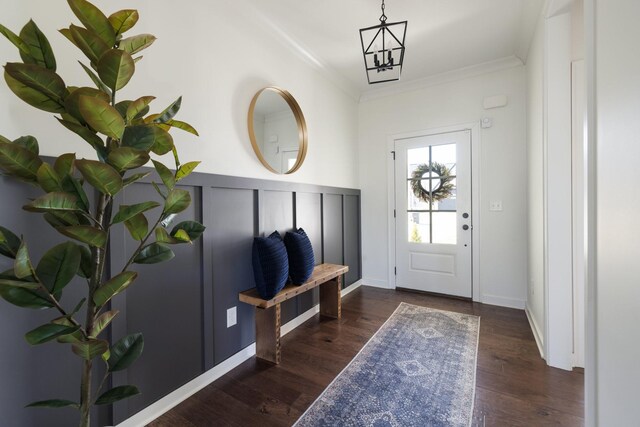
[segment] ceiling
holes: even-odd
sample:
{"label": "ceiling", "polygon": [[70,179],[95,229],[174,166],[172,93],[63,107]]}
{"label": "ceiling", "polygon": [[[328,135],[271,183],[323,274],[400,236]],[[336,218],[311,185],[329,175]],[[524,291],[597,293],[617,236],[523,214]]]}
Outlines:
{"label": "ceiling", "polygon": [[[415,81],[459,69],[515,56],[525,63],[529,47],[544,0],[386,0],[386,14],[389,22],[408,20],[405,59],[401,82]],[[320,67],[336,74],[354,92],[360,95],[370,90],[393,85],[398,82],[368,85],[365,73],[358,29],[378,24],[380,15],[380,0],[245,0],[259,16],[303,55]]]}

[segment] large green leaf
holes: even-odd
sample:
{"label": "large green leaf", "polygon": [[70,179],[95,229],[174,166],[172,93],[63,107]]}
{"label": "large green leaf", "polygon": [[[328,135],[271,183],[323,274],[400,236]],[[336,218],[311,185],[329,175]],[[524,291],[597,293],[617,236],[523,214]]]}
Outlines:
{"label": "large green leaf", "polygon": [[80,208],[76,197],[70,194],[61,192],[52,192],[38,198],[23,207],[24,210],[32,212],[42,212],[57,211],[74,212],[79,211]]}
{"label": "large green leaf", "polygon": [[77,225],[75,226],[60,227],[56,230],[66,236],[91,246],[101,248],[105,246],[107,241],[107,233],[97,228],[85,225]]}
{"label": "large green leaf", "polygon": [[152,201],[147,201],[149,202],[145,202],[129,206],[130,205],[121,205],[118,212],[113,219],[113,224],[118,223],[130,220],[130,219],[139,214],[155,208],[161,205],[160,204]]}
{"label": "large green leaf", "polygon": [[5,65],[5,71],[9,76],[23,84],[39,92],[45,96],[57,102],[62,103],[69,93],[64,82],[61,77],[52,70],[46,69],[34,64],[10,63]]}
{"label": "large green leaf", "polygon": [[174,236],[181,230],[185,231],[188,235],[191,240],[195,240],[201,237],[201,236],[207,228],[205,226],[197,222],[193,221],[185,221],[176,225],[171,232],[171,236]]}
{"label": "large green leaf", "polygon": [[12,304],[23,308],[40,309],[50,308],[54,306],[44,295],[37,291],[19,287],[7,286],[0,286],[0,296],[8,302]]}
{"label": "large green leaf", "polygon": [[94,33],[84,28],[73,25],[69,26],[69,33],[71,37],[71,41],[79,48],[92,63],[97,63],[101,56],[110,49],[110,46]]}
{"label": "large green leaf", "polygon": [[142,241],[148,233],[149,226],[145,214],[139,214],[135,216],[124,222],[125,225],[134,240]]}
{"label": "large green leaf", "polygon": [[122,139],[122,145],[144,151],[148,151],[152,150],[155,152],[158,150],[168,152],[173,146],[173,140],[168,133],[156,126],[152,125],[138,125],[134,126],[128,126],[125,130]]}
{"label": "large green leaf", "polygon": [[135,169],[144,165],[150,160],[149,154],[147,152],[138,150],[128,147],[120,147],[113,150],[108,156],[107,162],[117,170],[121,172],[132,169]]}
{"label": "large green leaf", "polygon": [[176,180],[173,173],[170,169],[160,162],[154,160],[152,161],[157,172],[166,187],[171,191],[175,186]]}
{"label": "large green leaf", "polygon": [[125,120],[126,122],[126,112],[129,106],[133,101],[129,100],[125,100],[117,103],[114,106],[116,109]]}
{"label": "large green leaf", "polygon": [[185,178],[190,175],[201,162],[199,161],[192,161],[194,162],[189,162],[182,165],[180,167],[176,173],[176,181],[179,181]]}
{"label": "large green leaf", "polygon": [[1,226],[0,227],[0,254],[10,258],[14,259],[17,253],[21,243],[21,241],[19,237],[9,230]]}
{"label": "large green leaf", "polygon": [[49,399],[51,400],[46,400],[34,402],[25,407],[39,407],[56,408],[73,407],[77,409],[81,406],[77,403],[72,401],[60,399]]}
{"label": "large green leaf", "polygon": [[164,244],[160,243],[152,243],[141,250],[139,254],[135,257],[134,262],[138,264],[154,264],[164,262],[170,260],[175,256],[173,252],[169,247]]}
{"label": "large green leaf", "polygon": [[108,361],[109,365],[109,373],[126,369],[134,363],[137,358],[141,355],[144,347],[144,340],[141,333],[136,333],[124,337],[110,348],[111,356]]}
{"label": "large green leaf", "polygon": [[165,130],[158,126],[155,126],[155,142],[151,150],[153,152],[159,155],[163,155],[168,153],[174,149],[174,144],[173,137]]}
{"label": "large green leaf", "polygon": [[118,401],[140,394],[140,392],[137,387],[129,385],[124,386],[119,386],[112,389],[106,392],[99,396],[95,403],[97,405],[102,405],[111,404]]}
{"label": "large green leaf", "polygon": [[80,223],[77,215],[73,213],[67,212],[52,211],[44,214],[43,218],[48,223],[55,229],[62,227],[74,225],[79,225]]}
{"label": "large green leaf", "polygon": [[28,136],[23,136],[13,141],[13,143],[21,146],[31,151],[35,154],[39,154],[39,145],[37,140],[34,136],[26,135]]}
{"label": "large green leaf", "polygon": [[37,179],[38,183],[42,189],[46,192],[51,192],[62,191],[61,183],[60,179],[58,175],[50,164],[46,163],[42,163],[37,173]]}
{"label": "large green leaf", "polygon": [[77,197],[78,201],[78,205],[82,211],[89,213],[90,208],[90,204],[86,193],[79,179],[76,178],[71,175],[66,175],[62,180],[62,185],[63,191],[73,195]]}
{"label": "large green leaf", "polygon": [[138,274],[136,272],[126,271],[117,275],[105,283],[96,290],[93,297],[93,301],[99,308],[105,304],[114,296],[126,289],[136,279]]}
{"label": "large green leaf", "polygon": [[170,236],[166,229],[162,227],[157,227],[155,230],[155,234],[156,242],[160,243],[175,244],[190,243],[190,240],[184,231],[182,231],[186,240],[181,239]]}
{"label": "large green leaf", "polygon": [[199,134],[195,128],[189,124],[185,122],[176,120],[170,120],[165,123],[165,124],[182,130],[197,136],[199,136]]}
{"label": "large green leaf", "polygon": [[94,324],[93,329],[90,334],[90,337],[94,338],[98,336],[113,320],[120,312],[117,310],[111,310],[113,311],[108,311],[102,314],[95,320]]}
{"label": "large green leaf", "polygon": [[94,83],[95,84],[97,88],[111,96],[111,92],[109,88],[102,82],[94,71],[82,63],[83,62],[78,61],[86,73]]}
{"label": "large green leaf", "polygon": [[101,355],[109,350],[108,342],[104,340],[99,340],[93,339],[91,340],[72,344],[72,351],[77,355],[86,360],[90,360]]}
{"label": "large green leaf", "polygon": [[92,257],[91,251],[88,247],[84,246],[79,246],[81,254],[81,261],[80,266],[77,273],[80,277],[87,278],[87,279],[91,277],[93,272]]}
{"label": "large green leaf", "polygon": [[14,261],[14,273],[17,279],[22,279],[28,278],[34,276],[34,270],[28,251],[27,243],[23,240],[17,252],[16,257]]}
{"label": "large green leaf", "polygon": [[181,212],[185,210],[190,205],[191,201],[191,196],[189,192],[185,190],[175,188],[170,191],[165,202],[163,213],[166,214],[173,214]]}
{"label": "large green leaf", "polygon": [[122,89],[131,79],[135,71],[135,64],[130,54],[124,51],[117,49],[111,49],[104,54],[99,60],[97,65],[100,78],[108,87],[114,91]]}
{"label": "large green leaf", "polygon": [[112,167],[106,164],[96,161],[83,159],[76,161],[76,166],[87,182],[104,194],[107,194],[112,196],[118,193],[123,187],[123,183],[122,178],[118,172]]}
{"label": "large green leaf", "polygon": [[42,160],[32,151],[27,149],[20,145],[13,143],[6,143],[2,142],[0,145],[0,170],[7,174],[29,182],[36,182],[38,170],[42,164]]}
{"label": "large green leaf", "polygon": [[155,123],[165,123],[171,120],[178,112],[181,106],[182,98],[180,96],[177,100],[168,107],[156,118],[154,120]]}
{"label": "large green leaf", "polygon": [[138,21],[139,17],[139,14],[137,10],[132,10],[121,10],[114,13],[110,15],[108,19],[110,23],[116,34],[116,38],[122,34],[133,28]]}
{"label": "large green leaf", "polygon": [[20,38],[29,46],[29,52],[28,54],[21,52],[21,57],[25,63],[34,63],[41,67],[56,71],[56,62],[54,54],[50,44],[46,37],[32,19],[21,29]]}
{"label": "large green leaf", "polygon": [[15,79],[5,70],[4,77],[7,84],[11,91],[19,98],[28,104],[36,108],[47,112],[56,113],[65,113],[64,103],[56,97],[51,97],[37,90],[30,87]]}
{"label": "large green leaf", "polygon": [[29,332],[25,336],[25,338],[30,345],[37,345],[42,344],[57,338],[58,337],[71,334],[77,331],[81,326],[67,326],[56,324],[45,324]]}
{"label": "large green leaf", "polygon": [[68,113],[76,119],[83,123],[84,119],[80,112],[80,108],[79,103],[81,96],[85,96],[97,98],[109,104],[110,100],[109,95],[104,92],[100,90],[88,87],[81,87],[71,92],[69,96],[65,100],[65,107]]}
{"label": "large green leaf", "polygon": [[0,286],[14,287],[24,289],[32,290],[36,290],[40,289],[40,285],[32,282],[27,282],[20,280],[9,279],[0,277]]}
{"label": "large green leaf", "polygon": [[100,99],[91,97],[81,96],[79,102],[80,112],[85,121],[95,130],[117,140],[120,140],[125,130],[125,124],[124,120],[117,110],[108,103]]}
{"label": "large green leaf", "polygon": [[156,98],[152,96],[144,96],[132,102],[129,106],[126,113],[126,120],[129,122],[133,120],[141,117],[148,112],[149,108],[149,104]]}
{"label": "large green leaf", "polygon": [[81,254],[79,246],[71,242],[67,242],[58,245],[47,251],[38,264],[36,268],[36,273],[38,277],[51,293],[55,294],[62,290],[75,276],[79,268],[81,260]]}
{"label": "large green leaf", "polygon": [[82,138],[91,145],[101,158],[106,158],[107,153],[104,145],[104,141],[95,133],[86,127],[64,120],[58,119],[59,123]]}
{"label": "large green leaf", "polygon": [[141,34],[135,36],[129,37],[121,40],[119,44],[119,48],[131,55],[138,53],[152,45],[155,41],[156,37],[150,34]]}
{"label": "large green leaf", "polygon": [[0,34],[4,35],[6,38],[18,48],[21,54],[30,54],[30,49],[28,45],[17,35],[7,28],[0,24]]}
{"label": "large green leaf", "polygon": [[75,153],[66,153],[59,156],[55,161],[53,166],[55,171],[59,177],[63,177],[66,175],[72,175],[73,173],[75,161],[76,157],[75,158]]}
{"label": "large green leaf", "polygon": [[102,39],[104,43],[110,47],[114,45],[116,40],[116,33],[107,17],[93,4],[85,0],[68,0],[69,5],[76,16],[87,29],[94,33]]}

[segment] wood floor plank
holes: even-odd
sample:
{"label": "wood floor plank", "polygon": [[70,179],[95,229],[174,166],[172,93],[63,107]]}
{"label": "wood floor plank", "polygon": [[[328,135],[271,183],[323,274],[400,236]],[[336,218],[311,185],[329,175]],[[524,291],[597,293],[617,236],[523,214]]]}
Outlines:
{"label": "wood floor plank", "polygon": [[583,426],[584,398],[582,372],[570,372],[548,367],[540,356],[526,317],[523,311],[443,297],[366,287],[362,287],[342,299],[342,319],[332,320],[316,316],[282,338],[282,362],[277,366],[252,358],[150,424],[154,427],[262,426],[291,426],[353,358],[402,302],[481,316],[473,426]]}

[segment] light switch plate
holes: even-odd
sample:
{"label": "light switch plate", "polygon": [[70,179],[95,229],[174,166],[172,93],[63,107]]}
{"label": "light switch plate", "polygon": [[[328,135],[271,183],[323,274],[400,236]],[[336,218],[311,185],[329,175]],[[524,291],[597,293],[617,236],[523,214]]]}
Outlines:
{"label": "light switch plate", "polygon": [[234,305],[234,307],[228,309],[227,312],[227,328],[231,327],[237,324],[237,309]]}
{"label": "light switch plate", "polygon": [[494,201],[490,201],[490,205],[489,210],[492,211],[501,211],[503,210],[502,201],[500,200],[496,200]]}

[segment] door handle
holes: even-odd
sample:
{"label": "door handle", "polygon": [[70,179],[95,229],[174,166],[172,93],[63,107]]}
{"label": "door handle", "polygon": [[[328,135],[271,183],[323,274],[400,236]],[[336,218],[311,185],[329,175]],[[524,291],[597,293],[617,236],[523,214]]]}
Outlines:
{"label": "door handle", "polygon": [[468,213],[464,213],[463,212],[462,217],[465,219],[469,218],[469,214]]}
{"label": "door handle", "polygon": [[469,229],[469,225],[466,224],[462,226],[462,229],[466,231],[467,230]]}

